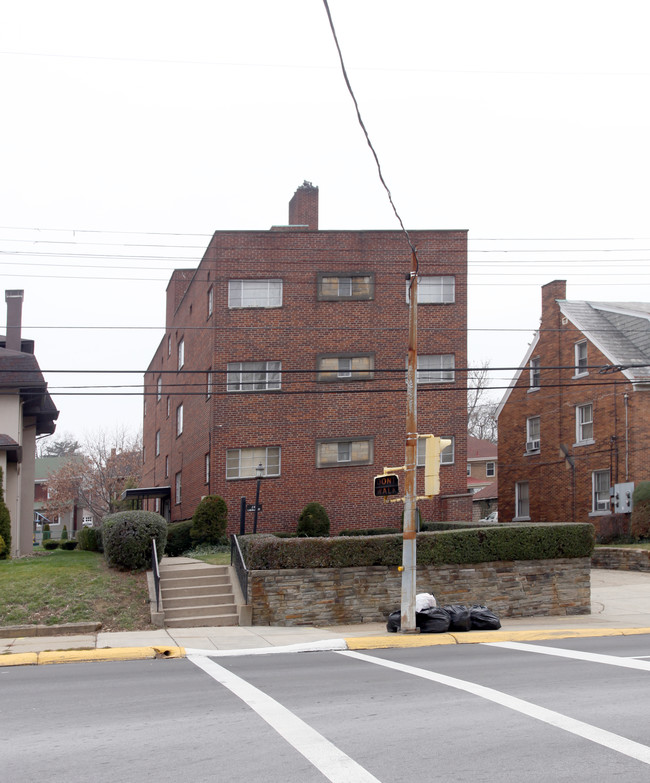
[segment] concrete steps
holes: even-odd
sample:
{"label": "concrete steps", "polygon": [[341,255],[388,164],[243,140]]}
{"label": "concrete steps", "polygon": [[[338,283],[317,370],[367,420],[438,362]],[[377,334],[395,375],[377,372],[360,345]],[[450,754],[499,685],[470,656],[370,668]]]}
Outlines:
{"label": "concrete steps", "polygon": [[188,558],[164,558],[160,564],[160,581],[162,605],[166,627],[238,626],[238,612],[230,580],[229,570],[227,566],[212,565]]}

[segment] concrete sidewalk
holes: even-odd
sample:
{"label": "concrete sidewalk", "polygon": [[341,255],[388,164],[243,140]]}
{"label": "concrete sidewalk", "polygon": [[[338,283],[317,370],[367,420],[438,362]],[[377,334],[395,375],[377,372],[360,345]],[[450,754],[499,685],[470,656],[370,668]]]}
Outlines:
{"label": "concrete sidewalk", "polygon": [[471,632],[463,634],[431,634],[415,635],[387,634],[385,623],[322,627],[293,626],[289,627],[254,626],[250,627],[207,627],[110,633],[101,631],[84,635],[0,638],[0,655],[13,654],[0,659],[0,665],[16,654],[65,651],[71,654],[40,661],[30,658],[26,663],[53,662],[85,659],[72,653],[90,650],[124,650],[124,657],[133,657],[127,650],[156,650],[155,654],[140,655],[134,657],[175,657],[195,650],[208,654],[213,651],[261,652],[270,648],[319,649],[333,649],[342,644],[356,647],[391,647],[479,641],[496,641],[492,634],[497,633],[500,638],[523,639],[558,638],[569,635],[607,635],[628,630],[633,633],[650,632],[650,573],[598,569],[591,572],[592,600],[592,615],[515,618],[502,618],[502,629],[498,632]]}

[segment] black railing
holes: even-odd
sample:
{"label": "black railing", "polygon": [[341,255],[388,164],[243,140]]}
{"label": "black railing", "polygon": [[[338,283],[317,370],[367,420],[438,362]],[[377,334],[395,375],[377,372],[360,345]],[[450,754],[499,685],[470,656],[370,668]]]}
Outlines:
{"label": "black railing", "polygon": [[152,566],[154,581],[154,585],[156,596],[156,611],[160,612],[160,574],[157,554],[156,541],[152,537]]}
{"label": "black railing", "polygon": [[237,575],[245,602],[248,603],[248,572],[236,534],[231,534],[231,566],[233,566]]}

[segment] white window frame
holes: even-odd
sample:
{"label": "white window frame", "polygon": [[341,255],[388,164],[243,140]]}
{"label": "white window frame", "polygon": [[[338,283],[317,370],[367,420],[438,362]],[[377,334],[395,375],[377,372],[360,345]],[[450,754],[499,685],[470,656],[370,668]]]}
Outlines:
{"label": "white window frame", "polygon": [[167,343],[168,357],[172,356],[171,355],[172,349],[172,338],[170,333],[167,338]]}
{"label": "white window frame", "polygon": [[471,477],[472,473],[472,467],[471,463],[467,463],[467,477]]}
{"label": "white window frame", "polygon": [[[601,515],[611,513],[610,496],[610,491],[611,481],[609,468],[606,470],[600,470],[592,471],[592,515]],[[604,487],[601,479],[605,478]]]}
{"label": "white window frame", "polygon": [[418,355],[417,360],[417,384],[442,383],[453,383],[455,378],[455,358],[454,354],[434,354],[430,355]]}
{"label": "white window frame", "polygon": [[210,286],[207,293],[207,317],[209,318],[213,315],[214,297],[214,287]]}
{"label": "white window frame", "polygon": [[282,306],[283,292],[283,280],[278,278],[264,279],[236,279],[228,281],[228,308],[233,309],[260,308],[276,308]]}
{"label": "white window frame", "polygon": [[525,481],[515,483],[515,519],[522,520],[530,520],[530,489],[529,482]]}
{"label": "white window frame", "polygon": [[[455,276],[451,275],[442,275],[438,276],[418,276],[418,304],[451,304],[455,303]],[[411,282],[407,279],[406,286],[406,302],[409,303],[410,299],[410,294]]]}
{"label": "white window frame", "polygon": [[588,367],[588,355],[587,340],[582,340],[574,344],[574,373],[573,378],[577,378],[586,376],[589,374]]}
{"label": "white window frame", "polygon": [[492,478],[496,476],[496,463],[493,461],[488,461],[485,465],[486,478]]}
{"label": "white window frame", "polygon": [[178,355],[178,361],[177,368],[179,372],[184,367],[185,361],[185,351],[184,338],[181,338],[178,343],[177,351]]}
{"label": "white window frame", "polygon": [[538,415],[526,418],[526,453],[539,453],[541,444],[541,417]]}
{"label": "white window frame", "polygon": [[206,452],[204,460],[205,472],[205,484],[210,484],[210,452]]}
{"label": "white window frame", "polygon": [[184,416],[183,403],[178,405],[176,412],[176,437],[179,437],[183,432]]}
{"label": "white window frame", "polygon": [[169,418],[171,413],[171,399],[169,395],[167,397],[167,402],[166,409],[167,407],[166,414],[166,418]]}
{"label": "white window frame", "polygon": [[540,388],[541,378],[541,361],[539,357],[530,358],[529,373],[529,391],[535,391]]}
{"label": "white window frame", "polygon": [[[442,438],[451,440],[451,444],[440,451],[440,465],[450,465],[455,463],[455,436],[442,436]],[[420,436],[417,443],[416,467],[424,467],[426,459],[426,443],[428,439]]]}
{"label": "white window frame", "polygon": [[[594,418],[593,403],[585,403],[576,406],[576,445],[585,445],[594,443]],[[589,412],[589,418],[584,417],[583,414],[585,415]]]}
{"label": "white window frame", "polygon": [[256,447],[228,449],[226,453],[226,480],[233,480],[255,478],[257,464],[262,464],[264,477],[275,477],[281,475],[281,446],[269,446],[267,447]]}
{"label": "white window frame", "polygon": [[160,430],[157,430],[155,436],[155,456],[159,456],[160,454]]}
{"label": "white window frame", "polygon": [[[374,438],[368,438],[360,437],[358,438],[337,438],[319,439],[316,443],[316,468],[350,467],[373,464],[374,458]],[[354,452],[361,447],[365,449],[367,456],[355,458]],[[330,457],[336,450],[336,460]]]}
{"label": "white window frame", "polygon": [[167,454],[165,457],[165,478],[169,478],[169,457]]}
{"label": "white window frame", "polygon": [[246,393],[264,391],[276,391],[281,389],[281,361],[258,361],[254,362],[232,362],[227,364],[227,392],[241,392]]}
{"label": "white window frame", "polygon": [[157,380],[157,401],[158,403],[161,399],[162,395],[162,378],[160,375]]}
{"label": "white window frame", "polygon": [[175,504],[178,505],[182,502],[182,471],[178,471],[175,476]]}
{"label": "white window frame", "polygon": [[213,393],[213,371],[209,369],[206,373],[206,399],[209,400]]}

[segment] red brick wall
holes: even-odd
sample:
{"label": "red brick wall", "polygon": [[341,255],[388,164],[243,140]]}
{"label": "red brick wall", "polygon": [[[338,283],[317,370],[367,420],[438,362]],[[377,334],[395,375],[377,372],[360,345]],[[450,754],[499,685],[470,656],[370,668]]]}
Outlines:
{"label": "red brick wall", "polygon": [[[588,376],[574,379],[574,345],[585,337],[573,324],[562,316],[554,297],[565,297],[564,281],[554,281],[542,290],[543,309],[540,336],[531,356],[541,358],[541,388],[531,392],[528,365],[522,372],[499,417],[499,458],[498,462],[499,518],[504,522],[515,519],[515,483],[528,480],[530,495],[530,519],[535,522],[590,522],[606,531],[608,524],[601,516],[592,514],[592,471],[610,469],[611,484],[645,479],[650,475],[647,444],[650,437],[650,398],[647,391],[635,391],[622,372],[600,374],[597,367],[611,363],[590,341],[587,346]],[[576,404],[593,403],[594,444],[576,446]],[[540,454],[526,454],[526,419],[532,416],[540,416]],[[628,430],[625,425],[625,394],[628,394]],[[626,448],[628,455],[628,478],[625,465]],[[560,448],[565,447],[568,457]]]}
{"label": "red brick wall", "polygon": [[[254,503],[256,479],[226,480],[226,449],[281,445],[281,476],[262,480],[258,530],[294,530],[301,509],[312,500],[324,504],[335,532],[343,528],[399,525],[403,504],[387,504],[373,496],[372,479],[386,467],[404,464],[406,400],[404,371],[408,344],[408,310],[404,278],[410,267],[410,251],[401,233],[392,231],[275,231],[271,232],[216,232],[184,296],[177,303],[177,286],[169,287],[167,331],[145,377],[148,404],[144,422],[145,460],[143,486],[172,485],[172,520],[189,518],[201,497],[209,492],[222,495],[228,503],[230,530],[238,530],[240,496]],[[421,275],[456,275],[456,303],[419,306],[419,354],[455,354],[455,367],[466,368],[466,231],[412,231],[418,250]],[[471,498],[466,497],[466,373],[457,371],[455,384],[432,384],[418,387],[419,432],[455,437],[455,463],[441,466],[441,497],[419,503],[424,520],[471,518]],[[282,391],[226,393],[226,366],[229,361],[282,361]],[[316,356],[336,352],[374,352],[375,372],[373,381],[315,383]],[[371,466],[316,468],[317,438],[373,438],[375,459]],[[228,309],[228,280],[241,278],[283,278],[282,308]],[[317,301],[318,272],[351,273],[374,272],[374,299],[370,301]],[[178,438],[175,433],[175,410],[181,400],[184,407],[184,433]],[[185,373],[176,373],[177,343],[185,339]],[[205,392],[206,370],[214,370],[215,392],[208,401]],[[175,503],[174,476],[182,470],[182,502]],[[213,285],[214,314],[207,317],[207,291]],[[211,453],[210,484],[205,484],[205,454]],[[163,377],[162,400],[156,401],[156,380]],[[161,454],[154,456],[156,430],[160,430]],[[172,338],[172,355],[167,357],[167,334]],[[171,416],[167,418],[166,397],[171,396]],[[164,477],[165,456],[169,458],[169,478]],[[252,514],[247,515],[248,530],[252,524]],[[418,488],[423,491],[423,469]]]}

